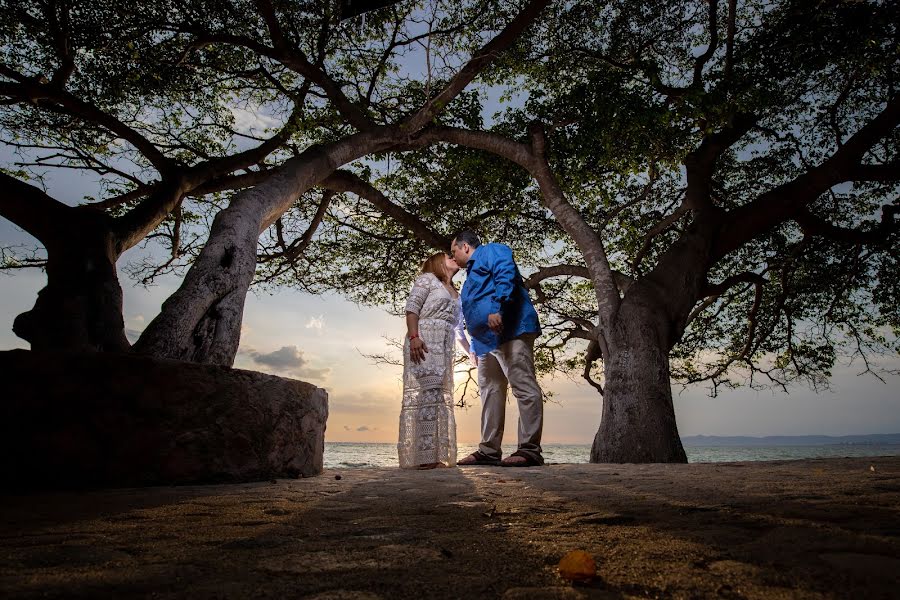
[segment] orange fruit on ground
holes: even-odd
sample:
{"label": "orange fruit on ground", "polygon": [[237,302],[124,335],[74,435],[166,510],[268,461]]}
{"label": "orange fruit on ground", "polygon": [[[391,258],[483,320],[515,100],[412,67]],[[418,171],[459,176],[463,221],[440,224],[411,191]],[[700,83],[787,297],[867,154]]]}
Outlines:
{"label": "orange fruit on ground", "polygon": [[592,556],[586,552],[581,550],[574,550],[566,554],[560,561],[558,565],[558,571],[561,577],[573,581],[588,581],[596,576],[596,563]]}

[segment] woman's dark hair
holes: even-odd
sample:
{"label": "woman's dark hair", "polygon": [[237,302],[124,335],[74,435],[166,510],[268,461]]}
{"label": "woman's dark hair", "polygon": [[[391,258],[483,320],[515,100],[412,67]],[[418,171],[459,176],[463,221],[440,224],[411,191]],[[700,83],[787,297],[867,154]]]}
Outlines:
{"label": "woman's dark hair", "polygon": [[481,242],[477,234],[471,230],[460,230],[453,238],[453,244],[466,243],[474,249],[480,246]]}

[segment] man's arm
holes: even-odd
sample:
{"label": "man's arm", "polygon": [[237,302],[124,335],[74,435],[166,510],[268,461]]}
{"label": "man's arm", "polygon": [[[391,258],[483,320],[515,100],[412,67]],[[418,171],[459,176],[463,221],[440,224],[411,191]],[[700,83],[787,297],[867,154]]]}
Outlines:
{"label": "man's arm", "polygon": [[490,267],[495,289],[492,301],[492,311],[488,318],[488,324],[493,331],[498,334],[503,330],[502,317],[504,306],[509,303],[515,289],[515,282],[516,268],[513,258],[512,250],[507,246],[495,243],[492,247],[492,259]]}

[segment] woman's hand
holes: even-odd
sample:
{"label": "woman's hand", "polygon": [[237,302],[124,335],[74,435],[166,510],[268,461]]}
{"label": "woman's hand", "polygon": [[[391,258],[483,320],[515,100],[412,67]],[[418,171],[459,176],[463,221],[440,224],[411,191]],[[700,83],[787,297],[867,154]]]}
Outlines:
{"label": "woman's hand", "polygon": [[410,357],[413,362],[417,364],[425,360],[425,355],[428,351],[427,346],[421,338],[422,337],[416,337],[410,340]]}

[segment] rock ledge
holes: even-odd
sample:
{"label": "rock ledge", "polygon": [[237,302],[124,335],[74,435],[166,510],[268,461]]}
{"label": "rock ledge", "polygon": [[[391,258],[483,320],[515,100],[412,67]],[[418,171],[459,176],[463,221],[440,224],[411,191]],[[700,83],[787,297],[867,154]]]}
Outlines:
{"label": "rock ledge", "polygon": [[326,391],[307,383],[250,371],[129,355],[52,353],[14,350],[0,352],[0,371],[3,375],[3,392],[0,404],[0,459],[8,486],[15,488],[48,488],[237,482],[318,475],[322,471],[325,427],[328,412]]}

